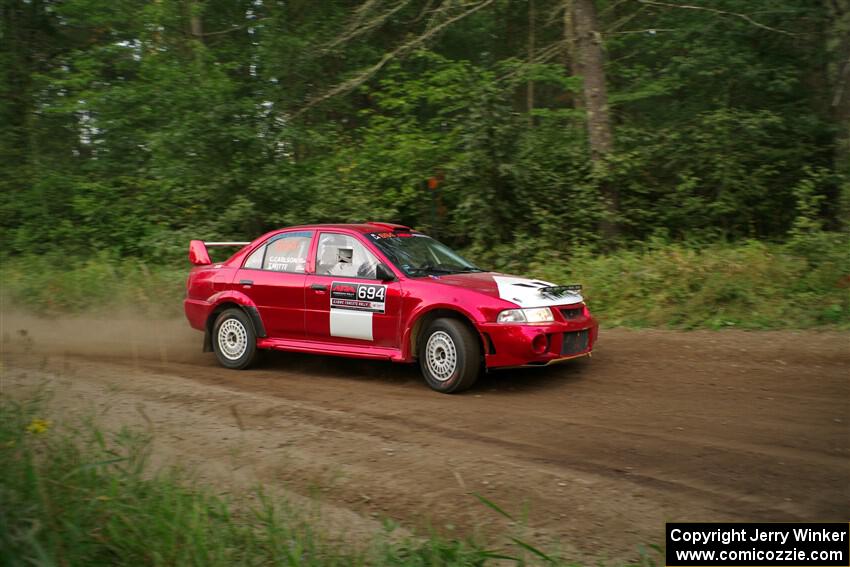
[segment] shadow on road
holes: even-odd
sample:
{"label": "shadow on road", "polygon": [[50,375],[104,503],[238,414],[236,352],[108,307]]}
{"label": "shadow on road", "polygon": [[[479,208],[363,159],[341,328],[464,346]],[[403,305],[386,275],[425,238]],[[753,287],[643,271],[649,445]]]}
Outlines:
{"label": "shadow on road", "polygon": [[[384,383],[398,386],[427,388],[421,375],[417,364],[401,364],[384,361],[367,360],[287,352],[271,351],[265,353],[256,370],[267,372],[295,373],[321,380],[331,380],[350,381],[354,383]],[[518,368],[488,371],[480,377],[475,386],[465,394],[470,395],[485,392],[489,394],[509,394],[513,392],[527,392],[552,388],[581,380],[592,363],[584,358],[551,366],[535,368]],[[210,364],[215,364],[214,358],[210,356]]]}

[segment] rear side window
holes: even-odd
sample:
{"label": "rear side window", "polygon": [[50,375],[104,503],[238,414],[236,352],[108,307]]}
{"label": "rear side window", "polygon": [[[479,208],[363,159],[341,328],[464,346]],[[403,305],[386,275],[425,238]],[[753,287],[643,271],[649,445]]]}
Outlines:
{"label": "rear side window", "polygon": [[266,247],[267,246],[263,245],[253,252],[246,261],[243,268],[250,269],[261,269],[262,267],[263,259]]}
{"label": "rear side window", "polygon": [[306,231],[285,233],[272,238],[269,242],[260,247],[249,256],[244,265],[245,269],[259,269],[289,273],[304,273],[312,234]]}

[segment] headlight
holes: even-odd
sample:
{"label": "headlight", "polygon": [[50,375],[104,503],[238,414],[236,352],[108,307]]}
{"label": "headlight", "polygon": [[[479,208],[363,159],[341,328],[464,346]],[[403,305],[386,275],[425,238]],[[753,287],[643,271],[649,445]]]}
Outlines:
{"label": "headlight", "polygon": [[531,308],[527,309],[513,309],[502,311],[497,318],[497,323],[533,323],[550,322],[554,321],[553,314],[549,308]]}

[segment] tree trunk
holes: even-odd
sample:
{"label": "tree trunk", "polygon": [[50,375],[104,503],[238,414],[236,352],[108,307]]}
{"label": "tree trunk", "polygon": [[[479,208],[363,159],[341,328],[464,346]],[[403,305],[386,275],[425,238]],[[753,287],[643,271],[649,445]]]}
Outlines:
{"label": "tree trunk", "polygon": [[606,159],[613,150],[613,135],[609,111],[602,41],[598,26],[594,0],[572,0],[572,21],[574,29],[577,59],[583,79],[584,106],[587,114],[587,126],[591,157],[595,174],[601,179],[600,190],[608,213],[599,225],[603,237],[610,238],[617,235],[616,217],[618,210],[618,196],[615,188],[604,179]]}
{"label": "tree trunk", "polygon": [[[564,0],[563,23],[563,27],[564,35],[563,39],[564,51],[563,63],[567,73],[571,76],[582,76],[581,67],[579,62],[577,53],[574,17],[573,0]],[[570,92],[568,92],[568,99],[573,108],[578,109],[583,109],[583,97]]]}
{"label": "tree trunk", "polygon": [[[535,21],[536,17],[535,6],[535,0],[528,0],[528,27],[527,54],[529,67],[534,64],[535,36]],[[527,82],[526,97],[528,121],[529,126],[533,126],[534,121],[533,117],[534,103],[534,82],[530,77]]]}
{"label": "tree trunk", "polygon": [[831,14],[834,28],[832,35],[835,42],[835,67],[833,75],[831,105],[839,129],[836,144],[836,169],[844,173],[850,173],[850,1],[831,1],[833,9]]}
{"label": "tree trunk", "polygon": [[837,79],[833,94],[832,106],[836,122],[839,128],[836,143],[835,166],[838,171],[845,174],[850,174],[850,41],[845,41],[845,60],[838,64]]}
{"label": "tree trunk", "polygon": [[604,55],[596,18],[596,12],[593,0],[573,0],[575,34],[578,59],[583,77],[584,100],[587,111],[587,122],[592,160],[597,163],[613,150],[613,139],[610,122],[604,65]]}
{"label": "tree trunk", "polygon": [[[850,0],[827,0],[826,5],[832,26],[827,38],[827,51],[832,43],[832,65],[830,80],[831,86],[830,109],[832,117],[837,127],[834,143],[834,167],[841,180],[839,200],[839,218],[847,219],[850,215]],[[850,221],[844,220],[844,228],[850,229]]]}
{"label": "tree trunk", "polygon": [[194,0],[190,0],[188,7],[189,8],[190,28],[190,32],[194,39],[195,39],[203,44],[203,24],[201,14],[201,7],[198,2]]}

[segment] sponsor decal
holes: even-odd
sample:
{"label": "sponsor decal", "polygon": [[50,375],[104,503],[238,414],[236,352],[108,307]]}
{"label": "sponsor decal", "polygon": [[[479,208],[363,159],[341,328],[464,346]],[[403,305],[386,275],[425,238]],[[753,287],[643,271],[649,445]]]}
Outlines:
{"label": "sponsor decal", "polygon": [[553,299],[572,298],[580,295],[583,286],[576,284],[572,284],[570,285],[547,286],[539,288],[538,292],[544,297]]}
{"label": "sponsor decal", "polygon": [[331,287],[330,300],[330,310],[344,310],[361,311],[373,313],[385,313],[386,285],[369,284],[346,282],[333,282]]}
{"label": "sponsor decal", "polygon": [[305,240],[310,241],[302,237],[290,237],[288,238],[283,238],[273,241],[270,245],[270,250],[276,253],[280,253],[297,251]]}
{"label": "sponsor decal", "polygon": [[373,341],[373,314],[378,313],[384,313],[387,289],[387,285],[381,285],[352,282],[333,282],[331,286],[330,299],[330,332],[331,336]]}
{"label": "sponsor decal", "polygon": [[267,270],[288,272],[290,271],[303,272],[304,270],[305,259],[294,256],[274,255],[276,256],[269,256],[267,263]]}
{"label": "sponsor decal", "polygon": [[370,233],[370,235],[374,240],[378,240],[392,238],[408,238],[412,236],[425,236],[421,234],[413,234],[407,231],[401,231],[399,232],[390,232]]}

